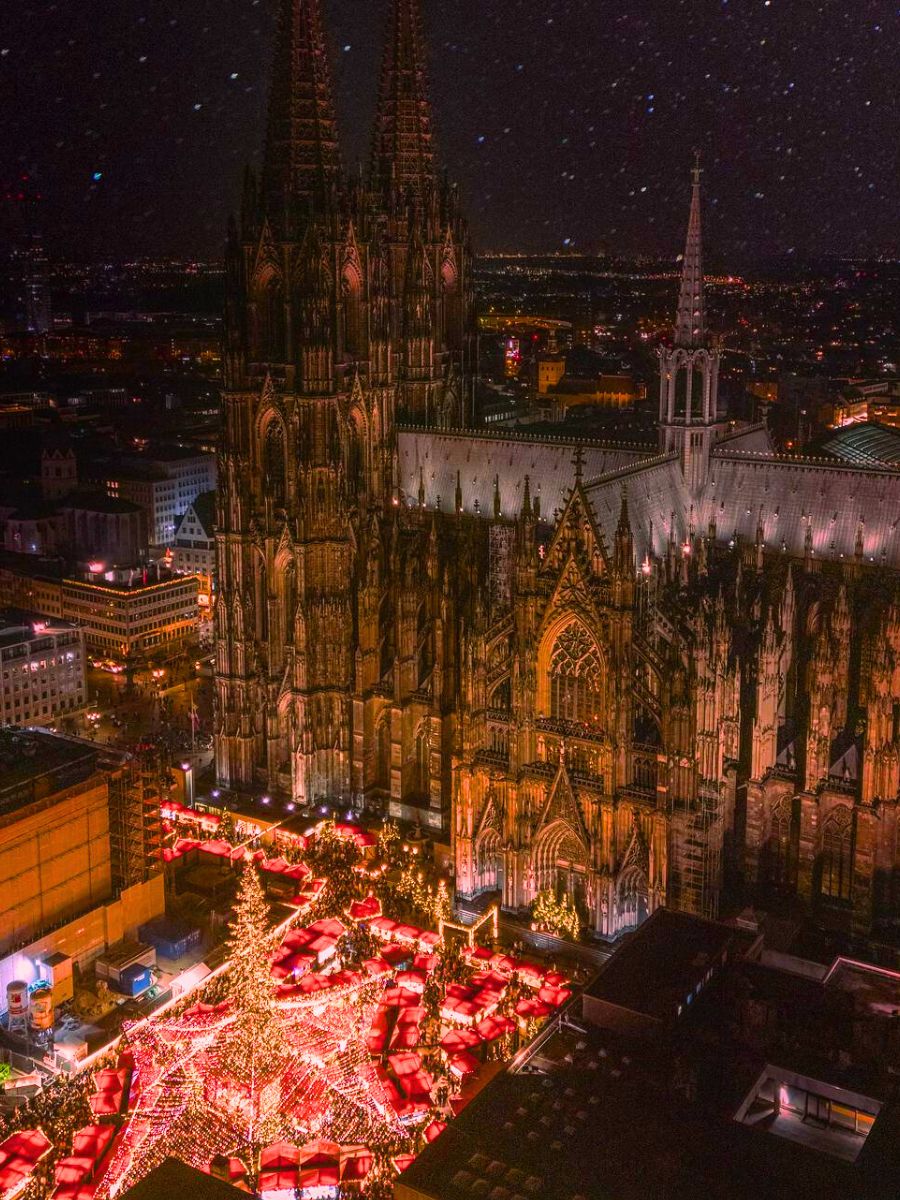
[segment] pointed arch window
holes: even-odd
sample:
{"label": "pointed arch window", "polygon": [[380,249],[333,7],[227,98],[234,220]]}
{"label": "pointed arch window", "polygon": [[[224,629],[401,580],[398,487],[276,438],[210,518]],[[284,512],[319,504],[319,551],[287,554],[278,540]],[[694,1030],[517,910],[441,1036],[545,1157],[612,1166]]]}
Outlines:
{"label": "pointed arch window", "polygon": [[549,667],[550,683],[550,712],[553,719],[594,724],[600,721],[602,706],[603,665],[598,648],[586,630],[580,624],[572,623],[561,633],[554,648]]}
{"label": "pointed arch window", "polygon": [[767,860],[765,868],[768,881],[772,886],[781,890],[792,890],[796,884],[797,840],[798,829],[795,817],[793,800],[789,797],[784,797],[774,808],[771,815],[770,832],[766,847]]}
{"label": "pointed arch window", "polygon": [[285,314],[284,291],[281,279],[277,274],[269,273],[260,280],[255,288],[254,303],[255,318],[254,329],[255,355],[258,361],[283,362],[285,347]]}
{"label": "pointed arch window", "polygon": [[452,261],[445,259],[441,267],[442,323],[442,335],[444,344],[448,350],[459,350],[462,341],[461,310],[459,288],[456,268]]}
{"label": "pointed arch window", "polygon": [[389,592],[381,600],[379,613],[380,643],[379,677],[382,682],[390,682],[393,670],[395,652],[394,637],[394,614],[391,596]]}
{"label": "pointed arch window", "polygon": [[427,602],[423,602],[419,607],[417,615],[417,636],[418,676],[417,683],[420,688],[427,684],[434,665],[434,653],[433,630]]}
{"label": "pointed arch window", "polygon": [[376,787],[386,790],[390,789],[391,759],[391,733],[389,716],[387,712],[380,718],[376,729],[374,775],[373,781]]}
{"label": "pointed arch window", "polygon": [[286,449],[284,429],[279,419],[274,419],[269,424],[265,433],[263,452],[263,469],[265,493],[276,506],[283,506],[286,498]]}
{"label": "pointed arch window", "polygon": [[492,710],[508,714],[511,710],[511,679],[507,675],[493,690],[490,695],[488,707]]}
{"label": "pointed arch window", "polygon": [[361,280],[358,272],[352,264],[348,264],[342,273],[341,282],[343,341],[345,355],[351,359],[358,359],[362,353],[362,323]]}
{"label": "pointed arch window", "polygon": [[647,878],[643,871],[637,867],[627,868],[620,878],[618,889],[618,928],[622,930],[637,927],[649,916],[649,890]]}
{"label": "pointed arch window", "polygon": [[418,797],[424,797],[428,795],[430,788],[430,752],[428,729],[423,725],[417,733],[415,745],[415,791]]}
{"label": "pointed arch window", "polygon": [[853,836],[853,813],[847,806],[842,805],[834,810],[827,819],[823,831],[823,842],[820,863],[820,895],[829,900],[845,902],[851,900]]}

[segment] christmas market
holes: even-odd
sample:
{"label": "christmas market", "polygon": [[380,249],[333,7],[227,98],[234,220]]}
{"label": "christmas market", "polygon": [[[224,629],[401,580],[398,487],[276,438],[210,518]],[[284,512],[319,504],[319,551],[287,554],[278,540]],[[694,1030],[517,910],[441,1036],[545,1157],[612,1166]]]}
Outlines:
{"label": "christmas market", "polygon": [[30,1106],[17,1110],[11,1121],[23,1123],[0,1146],[0,1198],[12,1200],[27,1189],[29,1200],[113,1200],[156,1171],[171,1157],[256,1195],[387,1197],[395,1179],[454,1120],[488,1079],[572,996],[564,975],[455,933],[445,881],[427,878],[418,859],[402,863],[395,830],[388,825],[381,836],[329,821],[275,847],[227,839],[216,821],[184,828],[192,813],[171,813],[171,827],[160,856],[174,883],[201,860],[228,877],[234,891],[222,964],[190,991],[138,1020],[126,1021],[118,1039],[66,1078],[57,1077],[34,1106],[46,1115],[39,1128],[24,1128]]}

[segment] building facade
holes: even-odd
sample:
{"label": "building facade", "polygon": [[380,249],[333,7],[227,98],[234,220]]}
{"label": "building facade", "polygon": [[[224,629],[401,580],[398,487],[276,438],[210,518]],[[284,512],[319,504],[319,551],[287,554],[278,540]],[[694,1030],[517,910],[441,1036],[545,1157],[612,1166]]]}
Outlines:
{"label": "building facade", "polygon": [[46,724],[58,718],[78,713],[87,703],[84,636],[78,627],[36,615],[17,613],[0,614],[0,725]]}
{"label": "building facade", "polygon": [[53,985],[54,1005],[71,998],[73,966],[85,966],[98,954],[165,910],[165,893],[160,865],[162,773],[154,760],[101,750],[80,740],[64,738],[44,731],[0,729],[0,1008],[6,1008],[6,985],[14,980],[48,979]]}
{"label": "building facade", "polygon": [[174,654],[197,639],[198,633],[198,594],[201,580],[195,575],[162,576],[150,581],[147,569],[112,571],[86,579],[44,576],[31,572],[20,560],[0,563],[0,604],[28,609],[47,618],[60,618],[82,629],[87,650],[93,654],[118,660],[139,659],[152,655]]}
{"label": "building facade", "polygon": [[610,938],[632,928],[661,904],[715,917],[726,885],[744,901],[809,909],[851,935],[887,939],[900,912],[895,824],[900,772],[900,609],[896,586],[900,473],[775,456],[765,427],[732,423],[718,409],[719,346],[707,327],[701,248],[701,173],[695,166],[674,336],[660,350],[659,443],[595,442],[472,428],[473,328],[470,251],[456,195],[437,175],[424,77],[420,14],[417,0],[393,2],[370,172],[362,183],[341,174],[319,8],[312,0],[284,0],[262,180],[247,179],[242,219],[229,241],[225,422],[217,517],[218,575],[216,761],[220,783],[236,790],[279,790],[299,803],[360,798],[451,838],[459,893],[497,893],[506,908],[523,911],[544,888],[571,895],[589,928]]}
{"label": "building facade", "polygon": [[130,584],[68,579],[62,581],[62,605],[66,618],[83,628],[86,646],[91,650],[118,660],[129,660],[176,653],[198,637],[198,576],[176,576],[159,582]]}
{"label": "building facade", "polygon": [[199,494],[216,488],[216,461],[214,455],[174,449],[168,452],[124,458],[109,466],[104,479],[105,490],[111,498],[129,501],[140,506],[146,512],[150,543],[157,546],[171,546],[180,519]]}
{"label": "building facade", "polygon": [[175,574],[194,574],[200,578],[199,604],[203,608],[210,608],[212,601],[215,572],[215,491],[207,491],[200,494],[188,507],[178,526],[172,549],[171,568]]}
{"label": "building facade", "polygon": [[105,482],[107,494],[113,500],[123,500],[140,507],[146,515],[147,530],[150,544],[156,546],[166,546],[173,539],[178,519],[183,511],[179,506],[179,487],[177,481],[159,469],[140,464],[123,466],[110,472]]}

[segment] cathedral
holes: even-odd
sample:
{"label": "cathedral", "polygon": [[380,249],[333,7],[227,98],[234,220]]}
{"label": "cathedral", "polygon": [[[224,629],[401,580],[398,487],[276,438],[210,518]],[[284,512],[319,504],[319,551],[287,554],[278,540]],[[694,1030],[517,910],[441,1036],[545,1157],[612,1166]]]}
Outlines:
{"label": "cathedral", "polygon": [[421,0],[391,0],[369,169],[351,178],[342,168],[319,0],[282,0],[262,172],[246,177],[240,220],[230,230],[227,256],[226,377],[217,520],[216,769],[223,788],[277,793],[305,805],[328,799],[386,811],[451,842],[459,895],[496,894],[505,909],[523,912],[544,888],[570,895],[590,931],[609,939],[633,928],[660,904],[715,917],[727,902],[805,914],[850,939],[889,944],[900,922],[900,591],[900,473],[774,454],[765,426],[731,422],[718,407],[719,345],[707,326],[702,261],[700,168],[695,165],[673,336],[660,348],[657,446],[478,428],[475,411],[476,331],[472,253],[458,195],[437,162],[426,82]]}

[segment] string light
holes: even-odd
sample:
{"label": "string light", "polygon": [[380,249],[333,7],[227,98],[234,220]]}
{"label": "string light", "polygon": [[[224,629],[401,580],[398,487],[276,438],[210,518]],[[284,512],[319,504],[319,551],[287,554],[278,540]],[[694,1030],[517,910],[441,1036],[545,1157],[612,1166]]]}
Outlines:
{"label": "string light", "polygon": [[[132,1089],[127,1114],[110,1161],[96,1187],[96,1200],[113,1200],[172,1155],[199,1169],[208,1170],[213,1159],[236,1159],[242,1164],[251,1190],[257,1182],[261,1150],[281,1140],[298,1146],[318,1137],[348,1148],[369,1148],[374,1162],[360,1192],[368,1200],[387,1200],[397,1166],[421,1148],[422,1131],[437,1115],[448,1115],[448,1064],[437,1048],[444,1026],[440,1015],[451,988],[467,976],[480,987],[477,961],[466,962],[449,946],[423,956],[425,1021],[428,1033],[413,1091],[391,1075],[393,1037],[386,1036],[382,1053],[368,1049],[380,1018],[414,1036],[413,1047],[420,1037],[419,1022],[403,1023],[397,968],[367,973],[366,964],[380,953],[369,924],[362,920],[336,938],[338,951],[324,968],[312,967],[317,988],[279,987],[271,971],[280,940],[299,918],[298,911],[274,929],[256,863],[246,860],[227,938],[229,960],[203,985],[202,998],[174,1002],[152,1016],[126,1026],[120,1047],[133,1060]],[[58,1156],[67,1153],[76,1127],[93,1122],[88,1101],[93,1076],[86,1070],[65,1084],[55,1085],[43,1124]],[[345,921],[350,903],[361,900],[369,881],[356,871],[359,854],[326,823],[320,831],[321,843],[309,857],[320,868],[331,867],[327,892],[335,892]],[[420,865],[406,865],[394,892],[409,905],[440,926],[452,907],[446,882],[428,883]],[[521,989],[493,978],[490,1006],[513,1012]],[[399,857],[399,837],[389,833],[380,847],[386,858]],[[507,1056],[510,1036],[486,1047],[486,1057]],[[47,1187],[34,1195],[44,1197],[53,1186],[47,1173]]]}

